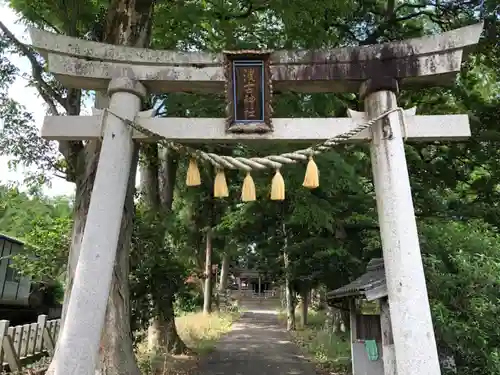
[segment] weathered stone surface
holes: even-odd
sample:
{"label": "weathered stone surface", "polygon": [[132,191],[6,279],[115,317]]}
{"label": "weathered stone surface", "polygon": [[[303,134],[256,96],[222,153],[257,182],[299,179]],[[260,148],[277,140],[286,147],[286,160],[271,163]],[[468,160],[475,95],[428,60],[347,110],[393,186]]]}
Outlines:
{"label": "weathered stone surface", "polygon": [[315,92],[354,92],[359,91],[360,84],[369,78],[379,75],[384,75],[394,77],[400,80],[400,86],[404,87],[432,85],[433,86],[445,85],[454,82],[455,74],[460,71],[462,50],[456,50],[438,54],[413,56],[405,59],[377,60],[355,61],[342,64],[313,64],[291,65],[287,64],[273,65],[271,68],[273,76],[273,83],[276,90],[284,90],[289,89],[294,91]]}
{"label": "weathered stone surface", "polygon": [[[204,141],[204,142],[245,143],[268,141],[281,142],[295,142],[312,143],[325,140],[348,131],[359,123],[367,121],[363,113],[353,111],[349,113],[352,118],[277,118],[273,119],[274,132],[265,134],[237,134],[226,132],[225,120],[221,118],[151,118],[149,114],[145,113],[136,117],[138,124],[171,140],[186,143]],[[468,115],[413,116],[414,110],[408,110],[405,117],[407,137],[409,141],[458,140],[467,139],[470,135]],[[84,140],[100,138],[102,133],[102,112],[94,110],[94,116],[46,116],[42,129],[42,137],[51,140]],[[367,142],[371,139],[371,134],[368,129],[351,138],[350,143]],[[135,131],[132,138],[144,140],[153,140]]]}
{"label": "weathered stone surface", "polygon": [[120,45],[114,45],[84,40],[48,32],[34,28],[30,28],[29,31],[32,45],[45,57],[51,52],[53,53],[103,61],[111,61],[133,63],[138,63],[144,65],[169,65],[186,66],[201,65],[205,66],[212,65],[220,65],[222,62],[222,54],[218,53],[194,52],[186,52],[163,50],[157,50],[131,47]]}
{"label": "weathered stone surface", "polygon": [[224,74],[221,66],[198,67],[178,67],[171,65],[134,65],[134,64],[87,60],[63,55],[49,53],[48,58],[48,63],[50,71],[55,74],[59,81],[66,87],[79,88],[91,90],[106,90],[110,80],[114,78],[125,77],[142,82],[149,92],[155,93],[160,92],[189,91],[222,91],[224,84]]}
{"label": "weathered stone surface", "polygon": [[[396,113],[391,113],[385,121],[378,121],[372,128],[373,140],[370,145],[371,161],[375,191],[387,288],[396,361],[396,373],[403,375],[441,375],[421,255],[416,221],[404,144],[401,119]],[[379,91],[368,95],[364,100],[365,111],[372,118],[397,107],[396,94],[389,91]]]}
{"label": "weathered stone surface", "polygon": [[399,58],[406,58],[413,55],[428,55],[443,51],[459,49],[466,49],[476,44],[484,26],[481,22],[473,25],[438,34],[387,43],[357,47],[348,47],[329,50],[298,50],[294,51],[288,50],[276,51],[272,53],[271,60],[273,64],[326,64],[330,63],[345,64],[349,64],[355,61],[384,60]]}
{"label": "weathered stone surface", "polygon": [[[448,85],[453,83],[465,54],[478,41],[483,25],[481,23],[448,32],[419,38],[376,45],[333,49],[326,51],[317,50],[303,51],[276,51],[271,54],[271,73],[274,91],[327,92],[357,92],[362,82],[370,78],[381,75],[398,79],[401,88]],[[190,91],[195,92],[215,92],[224,90],[223,55],[210,53],[162,51],[111,45],[81,40],[31,29],[32,44],[49,59],[49,68],[65,86],[88,89],[105,89],[110,79],[122,75],[139,80],[152,92]]]}

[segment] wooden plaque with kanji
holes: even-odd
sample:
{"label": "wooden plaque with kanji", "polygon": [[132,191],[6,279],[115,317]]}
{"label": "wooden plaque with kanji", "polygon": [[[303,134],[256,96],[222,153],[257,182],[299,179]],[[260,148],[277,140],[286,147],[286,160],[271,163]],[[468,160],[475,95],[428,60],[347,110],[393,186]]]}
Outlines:
{"label": "wooden plaque with kanji", "polygon": [[269,53],[250,52],[233,52],[225,54],[225,63],[227,114],[227,130],[231,132],[259,133],[272,131],[271,118],[271,87],[269,57]]}

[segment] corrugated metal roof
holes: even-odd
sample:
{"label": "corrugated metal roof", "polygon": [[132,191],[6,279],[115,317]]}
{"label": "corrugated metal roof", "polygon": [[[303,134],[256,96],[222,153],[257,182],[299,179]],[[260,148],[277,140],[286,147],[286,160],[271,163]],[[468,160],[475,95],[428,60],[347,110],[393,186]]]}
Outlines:
{"label": "corrugated metal roof", "polygon": [[14,243],[21,245],[24,245],[24,241],[23,243],[21,240],[5,235],[1,233],[0,234],[0,240],[2,240],[2,239],[9,242]]}
{"label": "corrugated metal roof", "polygon": [[327,293],[327,300],[338,300],[346,297],[359,296],[365,296],[366,292],[386,285],[386,283],[383,258],[376,258],[369,261],[367,268],[366,273],[362,275],[350,283],[342,287]]}

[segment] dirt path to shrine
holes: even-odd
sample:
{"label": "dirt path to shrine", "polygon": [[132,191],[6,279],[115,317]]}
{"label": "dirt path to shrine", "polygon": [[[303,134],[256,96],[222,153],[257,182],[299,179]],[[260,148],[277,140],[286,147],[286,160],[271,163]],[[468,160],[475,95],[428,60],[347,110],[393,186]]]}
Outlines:
{"label": "dirt path to shrine", "polygon": [[272,311],[253,311],[244,313],[240,320],[234,324],[233,329],[230,333],[224,336],[210,355],[200,361],[199,366],[193,374],[200,375],[316,375],[315,366],[302,355],[300,350],[291,340],[290,336],[279,323],[277,314]]}

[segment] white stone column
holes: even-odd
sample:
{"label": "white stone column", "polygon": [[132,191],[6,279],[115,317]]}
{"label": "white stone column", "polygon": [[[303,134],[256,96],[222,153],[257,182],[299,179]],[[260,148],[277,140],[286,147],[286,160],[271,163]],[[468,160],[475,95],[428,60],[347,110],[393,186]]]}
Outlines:
{"label": "white stone column", "polygon": [[[94,375],[98,360],[99,347],[105,316],[121,223],[133,151],[131,132],[128,126],[112,114],[107,114],[104,123],[102,148],[98,165],[79,257],[64,326],[60,336],[53,362],[55,375]],[[111,96],[109,110],[124,118],[133,120],[140,109],[142,99],[146,94],[146,90],[141,83],[125,78],[121,78],[110,81],[108,93]]]}
{"label": "white stone column", "polygon": [[[394,112],[384,120],[378,121],[373,128],[373,138],[371,146],[371,158],[383,252],[396,359],[396,370],[399,375],[440,375],[440,369],[421,255],[402,135],[401,124],[398,113]],[[397,81],[390,79],[379,79],[366,81],[362,88],[361,95],[364,99],[365,109],[370,119],[396,106]]]}

